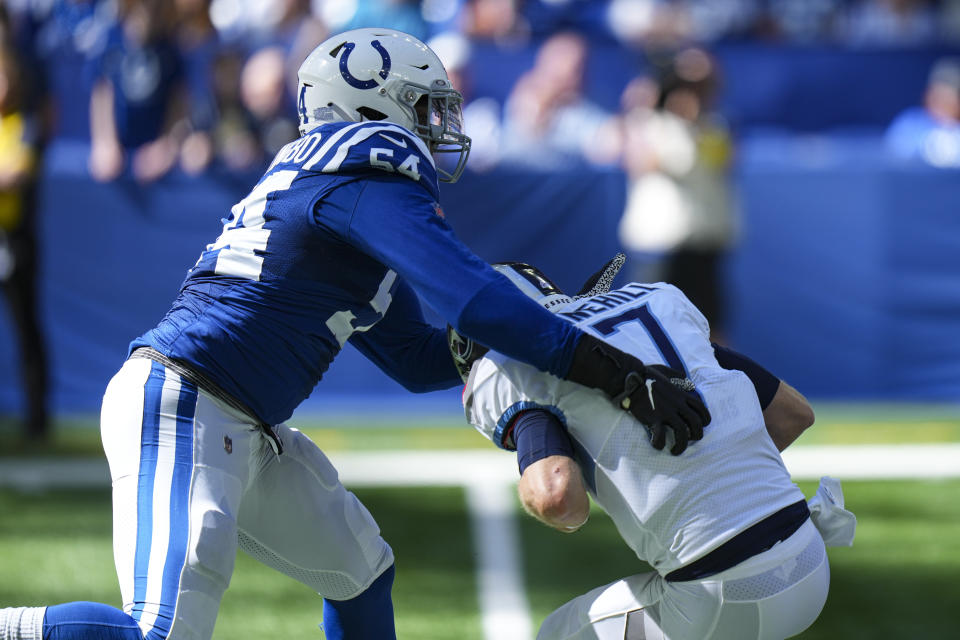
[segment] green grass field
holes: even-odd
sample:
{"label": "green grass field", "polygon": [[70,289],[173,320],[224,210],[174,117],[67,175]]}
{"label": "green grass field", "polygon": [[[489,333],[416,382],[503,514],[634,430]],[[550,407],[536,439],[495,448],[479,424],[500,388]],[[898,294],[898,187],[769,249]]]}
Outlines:
{"label": "green grass field", "polygon": [[[960,598],[960,479],[933,481],[844,482],[847,505],[859,516],[857,538],[853,548],[831,549],[832,581],[830,598],[820,618],[802,639],[955,639]],[[380,524],[398,559],[394,596],[399,637],[430,640],[478,640],[482,639],[473,548],[463,490],[456,488],[399,488],[356,489]],[[109,491],[55,491],[26,494],[0,488],[0,606],[49,604],[81,599],[120,604],[111,552]],[[519,518],[526,586],[535,625],[561,603],[594,587],[645,569],[620,541],[609,518],[597,511],[584,529],[573,535],[558,534],[525,517]],[[215,638],[235,640],[273,638],[321,638],[321,600],[307,589],[241,554],[218,620]],[[808,443],[960,441],[960,423],[951,415],[930,414],[925,420],[883,411],[878,414],[854,413],[821,417],[814,432],[802,439]],[[483,447],[485,442],[468,429],[440,425],[333,429],[324,423],[308,432],[329,450],[449,448]],[[53,444],[40,448],[22,444],[8,431],[0,430],[0,455],[100,455],[96,432],[85,428],[60,429]],[[810,496],[816,485],[805,481],[800,487]]]}
{"label": "green grass field", "polygon": [[[848,505],[855,509],[860,523],[855,547],[831,550],[832,584],[830,598],[821,617],[802,639],[947,639],[956,637],[957,578],[960,574],[960,480],[934,482],[845,482]],[[360,489],[356,492],[375,515],[397,555],[397,579],[394,592],[399,637],[442,640],[481,639],[472,547],[462,491],[454,488],[408,489]],[[0,490],[0,605],[55,603],[83,599],[119,604],[111,551],[109,493],[105,491],[64,491],[27,495]],[[643,567],[620,542],[610,520],[597,511],[583,531],[564,537],[526,518],[521,520],[527,590],[536,624],[567,599]],[[320,600],[307,589],[241,554],[219,616],[215,639],[320,638]],[[802,485],[808,494],[814,485]]]}

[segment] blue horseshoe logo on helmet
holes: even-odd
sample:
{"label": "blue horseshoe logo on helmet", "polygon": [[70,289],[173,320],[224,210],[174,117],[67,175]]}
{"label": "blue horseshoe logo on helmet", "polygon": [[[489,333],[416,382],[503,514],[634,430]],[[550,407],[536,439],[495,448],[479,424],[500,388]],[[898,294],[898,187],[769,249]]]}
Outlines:
{"label": "blue horseshoe logo on helmet", "polygon": [[[344,50],[339,62],[339,66],[342,77],[350,86],[363,90],[374,88],[378,86],[376,79],[362,80],[358,79],[351,74],[348,68],[348,60],[350,53],[355,49],[356,44],[352,42],[348,42],[343,45]],[[379,52],[382,59],[382,66],[378,75],[386,81],[391,67],[391,62],[389,54],[378,40],[373,40],[370,45]]]}

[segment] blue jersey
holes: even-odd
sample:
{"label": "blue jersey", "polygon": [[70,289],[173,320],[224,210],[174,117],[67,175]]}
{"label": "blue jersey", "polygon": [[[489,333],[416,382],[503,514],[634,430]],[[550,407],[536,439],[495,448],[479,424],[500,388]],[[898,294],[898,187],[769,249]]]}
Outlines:
{"label": "blue jersey", "polygon": [[405,129],[387,122],[325,124],[283,148],[250,194],[234,206],[217,241],[207,246],[185,279],[175,303],[157,327],[132,342],[131,349],[148,345],[168,356],[190,364],[247,405],[263,421],[273,424],[286,420],[311,391],[347,340],[389,375],[414,392],[448,388],[460,382],[447,351],[444,332],[425,323],[415,291],[445,319],[468,336],[541,369],[561,375],[566,374],[578,334],[571,325],[540,308],[461,244],[442,217],[435,164],[423,141]]}

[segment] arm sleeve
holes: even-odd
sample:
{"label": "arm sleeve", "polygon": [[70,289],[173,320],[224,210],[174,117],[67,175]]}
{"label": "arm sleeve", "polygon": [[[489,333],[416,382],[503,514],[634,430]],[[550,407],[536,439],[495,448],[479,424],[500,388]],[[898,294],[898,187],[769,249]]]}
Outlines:
{"label": "arm sleeve", "polygon": [[548,411],[540,409],[533,409],[521,412],[515,419],[512,426],[514,439],[516,443],[519,469],[521,476],[527,467],[541,459],[554,455],[559,455],[574,458],[574,450],[569,436],[556,416]]}
{"label": "arm sleeve", "polygon": [[766,409],[773,399],[780,385],[780,379],[751,359],[729,348],[712,343],[717,362],[725,369],[739,370],[746,374],[754,385],[762,409]]}
{"label": "arm sleeve", "polygon": [[368,331],[354,334],[348,341],[389,376],[412,392],[425,392],[449,388],[463,384],[454,365],[447,345],[445,331],[431,326],[423,318],[419,300],[408,284],[401,282],[394,294],[393,300],[384,317]]}
{"label": "arm sleeve", "polygon": [[394,270],[418,292],[423,300],[459,331],[486,346],[539,369],[561,377],[567,375],[581,331],[563,319],[550,313],[528,298],[459,241],[449,226],[438,214],[433,200],[426,191],[406,179],[388,177],[367,179],[350,219],[347,238],[352,244]]}

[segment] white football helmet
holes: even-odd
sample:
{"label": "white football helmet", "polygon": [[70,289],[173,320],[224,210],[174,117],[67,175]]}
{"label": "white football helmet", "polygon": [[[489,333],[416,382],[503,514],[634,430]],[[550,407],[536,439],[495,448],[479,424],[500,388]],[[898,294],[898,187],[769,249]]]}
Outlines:
{"label": "white football helmet", "polygon": [[462,175],[470,147],[470,138],[463,133],[462,112],[462,95],[452,87],[442,63],[432,50],[413,36],[391,29],[364,28],[344,32],[327,39],[310,53],[298,71],[298,108],[301,136],[323,123],[339,121],[383,120],[402,126],[418,135],[434,153],[458,153],[455,168],[448,171],[438,165],[438,175],[442,181],[454,182]]}
{"label": "white football helmet", "polygon": [[571,302],[572,298],[566,294],[544,274],[538,269],[526,263],[516,262],[504,262],[491,265],[495,270],[505,276],[518,288],[525,294],[537,302],[546,309],[553,310],[557,307]]}

